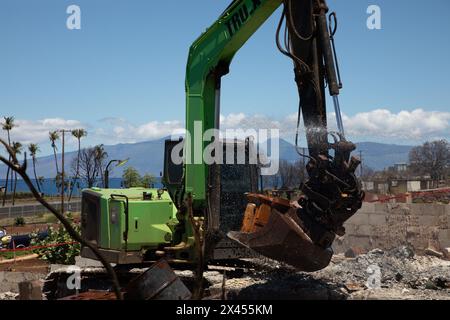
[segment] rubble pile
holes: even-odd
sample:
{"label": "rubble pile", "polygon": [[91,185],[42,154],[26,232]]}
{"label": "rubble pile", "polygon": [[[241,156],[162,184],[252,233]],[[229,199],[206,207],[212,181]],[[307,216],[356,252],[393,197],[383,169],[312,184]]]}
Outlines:
{"label": "rubble pile", "polygon": [[5,293],[0,293],[0,300],[16,300],[18,296],[18,294],[17,293],[9,292],[3,292]]}
{"label": "rubble pile", "polygon": [[[376,249],[366,254],[359,255],[354,258],[347,258],[343,255],[337,255],[326,269],[311,274],[298,272],[289,267],[270,260],[251,259],[256,268],[247,270],[238,278],[228,277],[225,284],[228,299],[338,299],[450,299],[450,262],[431,256],[416,256],[411,248],[404,246],[393,250],[387,251]],[[217,280],[209,288],[212,294],[222,291],[222,284],[216,276]]]}
{"label": "rubble pile", "polygon": [[[402,299],[411,295],[418,299],[439,298],[450,299],[450,261],[446,261],[433,256],[416,256],[412,248],[403,246],[389,251],[376,249],[366,254],[360,255],[354,258],[348,259],[341,256],[336,256],[332,264],[327,268],[314,274],[314,277],[320,278],[326,281],[343,284],[350,293],[371,289],[376,293],[377,289],[381,293],[387,290],[391,290],[393,294],[398,294],[398,298]],[[393,298],[391,295],[385,298]]]}

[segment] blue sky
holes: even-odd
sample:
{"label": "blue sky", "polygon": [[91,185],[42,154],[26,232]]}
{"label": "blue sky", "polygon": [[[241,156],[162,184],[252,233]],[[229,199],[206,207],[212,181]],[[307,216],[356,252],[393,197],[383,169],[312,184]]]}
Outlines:
{"label": "blue sky", "polygon": [[[109,144],[147,140],[164,136],[171,130],[183,127],[185,109],[184,74],[189,46],[220,14],[231,0],[194,0],[190,1],[118,0],[42,0],[38,1],[0,0],[0,116],[14,115],[20,126],[12,133],[15,140],[42,142],[44,154],[49,152],[45,136],[49,129],[60,127],[85,127],[89,132],[88,144],[102,142]],[[450,37],[449,0],[416,1],[398,0],[328,0],[329,7],[338,12],[339,24],[337,46],[344,83],[341,102],[350,137],[356,141],[366,140],[395,143],[417,143],[430,139],[450,136],[450,111],[448,97],[450,86]],[[294,84],[291,61],[277,51],[274,38],[280,12],[276,12],[240,52],[231,67],[231,73],[223,81],[222,111],[224,123],[236,127],[242,119],[283,126],[294,118],[298,105],[297,91]],[[82,30],[66,29],[66,8],[72,4],[79,5],[82,13]],[[382,14],[382,30],[370,30],[366,27],[367,7],[372,4],[380,6]]]}

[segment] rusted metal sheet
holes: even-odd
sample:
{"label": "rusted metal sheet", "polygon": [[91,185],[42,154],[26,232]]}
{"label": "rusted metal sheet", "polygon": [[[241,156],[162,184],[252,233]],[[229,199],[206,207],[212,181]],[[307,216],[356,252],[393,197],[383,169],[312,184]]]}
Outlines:
{"label": "rusted metal sheet", "polygon": [[[168,263],[165,259],[161,259],[146,271],[140,274],[132,280],[130,282],[123,292],[125,300],[187,300],[191,298],[191,293],[170,267]],[[113,292],[105,291],[89,291],[59,299],[62,300],[116,300],[116,296]]]}
{"label": "rusted metal sheet", "polygon": [[176,275],[170,267],[168,263],[165,259],[161,259],[150,268],[131,282],[126,290],[125,299],[130,300],[189,300],[191,297],[191,293],[183,283]]}

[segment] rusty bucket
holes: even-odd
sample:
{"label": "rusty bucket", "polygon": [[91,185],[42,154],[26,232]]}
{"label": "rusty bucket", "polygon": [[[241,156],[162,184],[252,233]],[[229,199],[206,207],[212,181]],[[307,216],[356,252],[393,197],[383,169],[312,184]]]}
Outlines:
{"label": "rusty bucket", "polygon": [[131,282],[127,288],[126,292],[125,299],[130,300],[189,300],[191,297],[191,293],[181,280],[178,278],[165,259],[161,259],[150,268]]}
{"label": "rusty bucket", "polygon": [[[226,235],[231,239],[246,247],[251,249],[264,256],[290,265],[301,271],[312,272],[320,270],[328,266],[331,260],[333,253],[332,248],[323,248],[313,243],[311,239],[301,227],[302,223],[299,219],[296,213],[296,209],[283,199],[271,198],[259,195],[248,195],[250,202],[245,214],[242,228],[240,232],[231,231]],[[271,208],[269,216],[267,214],[267,205]],[[250,203],[258,204],[256,206]]]}

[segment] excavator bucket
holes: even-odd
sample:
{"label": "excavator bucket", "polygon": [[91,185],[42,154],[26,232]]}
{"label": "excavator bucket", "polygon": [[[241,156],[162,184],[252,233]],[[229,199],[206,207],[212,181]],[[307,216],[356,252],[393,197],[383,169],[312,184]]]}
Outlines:
{"label": "excavator bucket", "polygon": [[330,247],[325,249],[314,244],[302,227],[303,224],[297,216],[297,208],[287,200],[278,198],[272,198],[261,195],[248,194],[249,202],[246,210],[241,230],[240,232],[232,231],[227,234],[229,238],[249,248],[266,257],[291,265],[300,271],[312,272],[320,270],[328,266],[331,260],[333,253]]}

